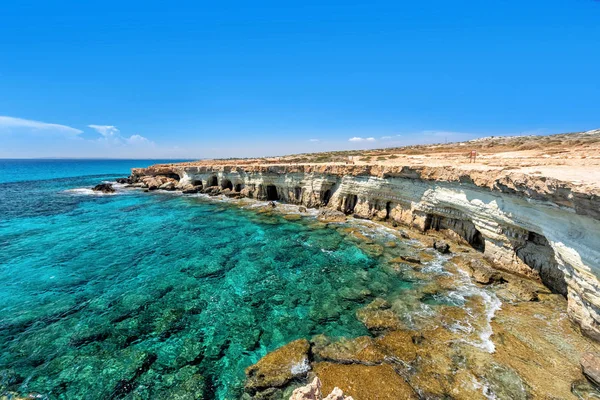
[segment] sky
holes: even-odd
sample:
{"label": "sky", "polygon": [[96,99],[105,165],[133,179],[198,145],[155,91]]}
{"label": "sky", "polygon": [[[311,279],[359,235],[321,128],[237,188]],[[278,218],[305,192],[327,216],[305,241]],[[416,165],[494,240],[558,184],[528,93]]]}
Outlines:
{"label": "sky", "polygon": [[306,152],[385,147],[464,140],[493,135],[544,134],[600,129],[600,0],[400,1],[301,1],[207,2],[101,1],[4,1],[0,15],[0,158],[57,157],[140,158],[194,158],[267,156]]}

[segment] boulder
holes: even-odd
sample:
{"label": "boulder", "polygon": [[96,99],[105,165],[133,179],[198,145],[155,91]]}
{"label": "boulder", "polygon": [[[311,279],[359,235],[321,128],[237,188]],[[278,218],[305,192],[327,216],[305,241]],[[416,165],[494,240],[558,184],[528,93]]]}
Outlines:
{"label": "boulder", "polygon": [[97,185],[92,188],[93,191],[96,191],[104,193],[113,193],[116,191],[115,190],[112,185],[113,184],[107,183],[103,183]]}
{"label": "boulder", "polygon": [[246,390],[252,393],[261,390],[274,387],[281,387],[293,379],[304,376],[310,369],[308,354],[310,345],[307,339],[300,339],[291,342],[269,353],[262,358],[255,364],[247,368],[245,372],[247,376],[246,385]]}
{"label": "boulder", "polygon": [[467,267],[469,268],[471,275],[476,282],[483,284],[489,284],[499,282],[504,282],[502,274],[498,271],[486,264],[482,261],[478,259],[471,259]]}
{"label": "boulder", "polygon": [[202,188],[201,186],[185,185],[186,186],[182,187],[182,193],[187,194],[192,194],[200,192]]}
{"label": "boulder", "polygon": [[171,191],[175,190],[176,182],[176,181],[172,180],[174,181],[169,181],[162,184],[159,187],[160,190],[164,190]]}
{"label": "boulder", "polygon": [[325,208],[320,210],[318,214],[317,219],[322,222],[342,222],[346,221],[346,215],[343,213],[339,211],[331,209]]}
{"label": "boulder", "polygon": [[117,178],[116,181],[117,183],[122,184],[129,184],[133,183],[130,177],[125,177],[127,178]]}
{"label": "boulder", "polygon": [[450,253],[450,247],[448,243],[442,240],[435,240],[433,244],[433,248],[439,252],[443,254],[447,254]]}
{"label": "boulder", "polygon": [[580,363],[584,376],[600,390],[600,353],[589,353],[585,353],[581,358]]}
{"label": "boulder", "polygon": [[298,207],[299,212],[305,213],[307,212],[307,208],[303,206],[299,206],[301,207]]}

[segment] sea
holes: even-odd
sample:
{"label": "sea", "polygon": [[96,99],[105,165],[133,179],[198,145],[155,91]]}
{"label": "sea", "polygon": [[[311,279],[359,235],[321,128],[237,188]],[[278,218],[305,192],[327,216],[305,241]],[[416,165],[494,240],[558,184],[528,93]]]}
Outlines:
{"label": "sea", "polygon": [[[444,257],[412,240],[404,239],[395,231],[364,220],[330,225],[318,222],[313,211],[302,213],[289,205],[286,213],[265,211],[264,203],[157,191],[146,192],[117,185],[115,195],[92,192],[93,185],[129,175],[130,169],[173,160],[0,160],[0,394],[48,399],[238,399],[244,394],[245,369],[273,350],[293,340],[321,335],[350,338],[371,334],[357,318],[356,311],[379,297],[390,301],[408,326],[430,318],[439,304],[461,307],[473,287],[444,295],[424,296],[420,289],[432,284],[426,277],[444,273]],[[428,254],[420,276],[408,269],[391,268],[388,261],[396,256]],[[484,329],[478,337],[482,347],[487,345]]]}

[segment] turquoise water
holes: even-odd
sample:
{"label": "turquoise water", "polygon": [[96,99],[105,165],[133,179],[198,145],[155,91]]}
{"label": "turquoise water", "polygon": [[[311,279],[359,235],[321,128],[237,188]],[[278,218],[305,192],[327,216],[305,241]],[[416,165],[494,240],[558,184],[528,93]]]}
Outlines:
{"label": "turquoise water", "polygon": [[[354,315],[357,309],[378,297],[402,296],[417,284],[415,279],[403,279],[397,271],[381,267],[381,256],[366,252],[354,241],[346,239],[342,231],[316,223],[313,217],[295,221],[197,197],[124,190],[115,195],[94,195],[80,189],[127,174],[130,167],[144,166],[153,162],[102,161],[54,164],[31,161],[32,179],[27,180],[27,162],[21,161],[18,167],[0,160],[1,180],[0,191],[0,392],[37,393],[48,398],[74,399],[143,398],[203,398],[234,399],[240,396],[244,380],[244,369],[266,353],[294,339],[321,334],[353,337],[369,333]],[[394,251],[397,255],[410,249],[401,243]],[[391,239],[384,235],[374,238],[382,243]],[[40,168],[50,171],[46,177]]]}

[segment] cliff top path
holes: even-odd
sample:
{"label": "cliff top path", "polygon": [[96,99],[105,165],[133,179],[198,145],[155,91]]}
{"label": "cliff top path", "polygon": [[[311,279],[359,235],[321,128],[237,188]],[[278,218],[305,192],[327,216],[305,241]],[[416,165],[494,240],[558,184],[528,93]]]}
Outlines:
{"label": "cliff top path", "polygon": [[[220,166],[307,165],[352,165],[430,167],[451,167],[459,170],[478,172],[493,171],[492,175],[505,174],[515,172],[541,178],[553,178],[579,187],[579,191],[595,192],[600,190],[600,129],[585,132],[538,136],[489,137],[463,142],[443,144],[421,145],[381,149],[341,151],[300,154],[277,157],[233,159],[209,159],[178,164],[190,166]],[[471,160],[471,151],[476,151],[476,160]]]}

